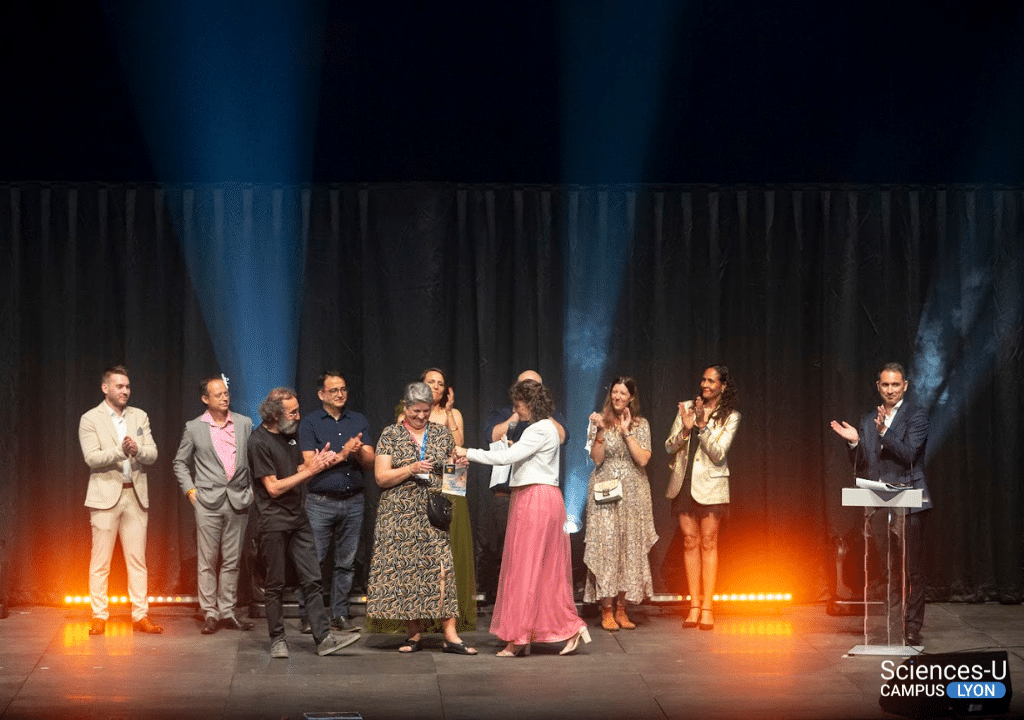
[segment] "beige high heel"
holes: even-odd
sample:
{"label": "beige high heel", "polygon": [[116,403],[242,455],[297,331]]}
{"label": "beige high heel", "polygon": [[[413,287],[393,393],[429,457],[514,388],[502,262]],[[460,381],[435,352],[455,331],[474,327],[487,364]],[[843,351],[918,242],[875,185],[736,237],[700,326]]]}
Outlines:
{"label": "beige high heel", "polygon": [[519,645],[512,643],[508,643],[504,649],[495,654],[498,657],[515,657],[521,654],[524,656],[529,656],[531,647],[530,643]]}
{"label": "beige high heel", "polygon": [[589,644],[591,640],[588,628],[584,626],[573,636],[568,640],[564,648],[559,653],[559,655],[569,655],[577,652],[581,639],[584,644]]}

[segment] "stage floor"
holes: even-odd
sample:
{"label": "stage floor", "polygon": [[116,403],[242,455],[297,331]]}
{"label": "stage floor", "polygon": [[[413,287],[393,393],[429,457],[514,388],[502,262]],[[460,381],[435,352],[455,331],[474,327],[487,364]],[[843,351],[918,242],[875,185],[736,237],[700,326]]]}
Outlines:
{"label": "stage floor", "polygon": [[[638,630],[606,633],[590,618],[592,641],[577,656],[558,657],[559,646],[535,646],[530,657],[498,658],[493,655],[503,644],[486,632],[490,617],[482,616],[478,631],[462,635],[482,653],[474,658],[440,653],[440,636],[428,636],[425,651],[406,656],[396,652],[402,636],[368,635],[338,656],[316,657],[311,637],[298,634],[296,620],[288,619],[291,659],[270,660],[264,619],[251,632],[222,631],[202,637],[192,608],[155,608],[151,616],[166,629],[162,636],[133,634],[127,617],[112,618],[103,637],[88,636],[88,610],[16,606],[0,624],[0,718],[146,718],[300,719],[305,713],[355,711],[367,720],[397,718],[423,719],[536,718],[893,718],[878,707],[883,657],[844,657],[849,649],[863,641],[861,618],[827,616],[824,605],[802,605],[759,617],[717,613],[713,632],[681,629],[682,616],[663,608],[643,607],[637,612]],[[1017,688],[1009,716],[1024,717],[1024,606],[928,604],[923,637],[928,654],[997,647],[1009,650],[1011,676]]]}

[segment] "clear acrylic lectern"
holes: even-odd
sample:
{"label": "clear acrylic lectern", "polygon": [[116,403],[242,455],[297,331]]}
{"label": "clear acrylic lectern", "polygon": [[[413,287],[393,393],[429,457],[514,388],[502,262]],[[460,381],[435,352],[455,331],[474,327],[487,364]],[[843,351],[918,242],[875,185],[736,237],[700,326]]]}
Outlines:
{"label": "clear acrylic lectern", "polygon": [[[906,548],[905,521],[909,509],[922,507],[924,493],[918,489],[887,491],[859,488],[842,488],[842,502],[844,506],[864,507],[864,643],[851,648],[848,655],[866,655],[911,656],[920,653],[922,648],[906,645],[904,628],[907,596]],[[877,544],[882,573],[881,589],[883,593],[884,625],[878,622],[872,623],[869,617],[869,585],[868,558],[873,539],[873,528],[875,537],[881,541]]]}

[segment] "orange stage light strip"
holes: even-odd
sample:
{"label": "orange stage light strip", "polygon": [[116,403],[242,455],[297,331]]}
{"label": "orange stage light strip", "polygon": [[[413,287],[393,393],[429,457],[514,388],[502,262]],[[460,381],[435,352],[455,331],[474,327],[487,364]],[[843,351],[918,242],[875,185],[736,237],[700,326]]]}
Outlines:
{"label": "orange stage light strip", "polygon": [[[196,596],[178,595],[171,595],[165,596],[162,595],[158,596],[148,596],[148,600],[149,604],[164,605],[194,605],[199,603],[199,598]],[[88,605],[92,602],[89,595],[66,595],[63,602],[67,605]],[[126,605],[130,603],[130,599],[126,596],[113,595],[108,597],[109,604],[114,605]]]}
{"label": "orange stage light strip", "polygon": [[[792,602],[792,594],[787,592],[773,592],[724,593],[712,595],[714,602],[727,603],[733,602],[740,603],[770,603],[775,604]],[[653,594],[650,599],[653,603],[677,603],[688,602],[692,599],[689,595],[671,594]]]}

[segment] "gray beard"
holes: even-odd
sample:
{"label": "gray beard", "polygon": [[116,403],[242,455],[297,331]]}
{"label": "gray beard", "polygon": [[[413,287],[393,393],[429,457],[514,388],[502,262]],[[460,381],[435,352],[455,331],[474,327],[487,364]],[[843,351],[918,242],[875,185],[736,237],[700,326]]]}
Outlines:
{"label": "gray beard", "polygon": [[278,428],[279,433],[286,435],[293,435],[297,430],[299,425],[299,421],[291,419],[287,419],[279,421]]}

